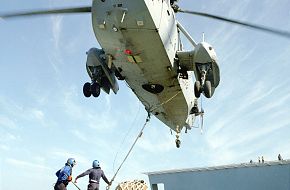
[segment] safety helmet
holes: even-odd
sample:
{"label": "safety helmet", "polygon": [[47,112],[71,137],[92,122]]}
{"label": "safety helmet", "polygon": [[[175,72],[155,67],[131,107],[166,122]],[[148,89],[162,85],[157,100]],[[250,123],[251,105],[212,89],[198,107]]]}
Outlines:
{"label": "safety helmet", "polygon": [[92,164],[92,167],[95,168],[100,167],[100,164],[98,160],[94,160]]}
{"label": "safety helmet", "polygon": [[74,158],[70,158],[68,159],[66,164],[72,167],[76,164],[76,162]]}

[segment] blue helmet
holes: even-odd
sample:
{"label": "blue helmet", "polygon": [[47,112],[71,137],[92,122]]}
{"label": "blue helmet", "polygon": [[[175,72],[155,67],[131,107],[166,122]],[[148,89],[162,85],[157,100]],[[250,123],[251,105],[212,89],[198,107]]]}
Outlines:
{"label": "blue helmet", "polygon": [[76,164],[76,162],[74,158],[70,158],[68,159],[66,164],[72,167]]}
{"label": "blue helmet", "polygon": [[98,160],[94,160],[92,164],[92,167],[95,168],[100,167],[100,164]]}

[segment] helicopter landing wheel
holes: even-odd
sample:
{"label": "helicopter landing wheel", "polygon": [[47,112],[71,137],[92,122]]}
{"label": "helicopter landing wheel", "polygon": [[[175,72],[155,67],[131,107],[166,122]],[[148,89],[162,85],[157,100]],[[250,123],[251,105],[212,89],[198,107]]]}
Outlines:
{"label": "helicopter landing wheel", "polygon": [[211,82],[209,81],[205,81],[204,88],[204,90],[203,91],[206,98],[211,98],[212,94],[211,86]]}
{"label": "helicopter landing wheel", "polygon": [[176,139],[175,144],[176,142],[176,147],[179,148],[180,148],[181,141],[178,139]]}
{"label": "helicopter landing wheel", "polygon": [[198,98],[200,97],[201,91],[201,86],[200,81],[196,81],[194,85],[194,89],[195,97]]}
{"label": "helicopter landing wheel", "polygon": [[92,93],[91,92],[91,84],[88,82],[84,84],[83,88],[83,92],[84,96],[88,98],[89,97],[90,97]]}
{"label": "helicopter landing wheel", "polygon": [[179,148],[180,148],[181,141],[179,139],[179,134],[177,132],[175,143],[176,143],[176,147]]}
{"label": "helicopter landing wheel", "polygon": [[97,83],[93,83],[90,87],[92,95],[95,97],[98,97],[100,94],[100,85]]}

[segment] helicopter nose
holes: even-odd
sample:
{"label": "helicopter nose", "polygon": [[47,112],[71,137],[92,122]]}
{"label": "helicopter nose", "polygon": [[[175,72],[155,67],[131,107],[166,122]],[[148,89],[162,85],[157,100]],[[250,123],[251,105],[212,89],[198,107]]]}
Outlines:
{"label": "helicopter nose", "polygon": [[216,61],[216,54],[212,46],[209,44],[205,42],[202,42],[197,45],[194,51],[195,51],[194,58],[195,58],[195,62],[200,63],[207,63],[211,62]]}

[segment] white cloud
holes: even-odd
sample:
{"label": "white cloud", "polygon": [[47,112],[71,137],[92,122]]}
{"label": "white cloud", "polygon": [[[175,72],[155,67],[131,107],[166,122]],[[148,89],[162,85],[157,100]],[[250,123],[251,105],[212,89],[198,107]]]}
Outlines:
{"label": "white cloud", "polygon": [[13,133],[7,132],[2,132],[0,135],[0,143],[2,141],[3,142],[7,142],[14,141],[19,139],[21,138],[17,136],[12,134]]}
{"label": "white cloud", "polygon": [[51,20],[52,24],[51,29],[52,27],[52,41],[54,45],[54,49],[52,49],[52,52],[49,58],[49,62],[55,72],[58,78],[61,74],[61,72],[58,66],[58,65],[63,63],[63,61],[60,48],[61,46],[61,42],[62,38],[61,38],[63,22],[63,16],[59,15],[53,15],[55,16],[51,16]]}
{"label": "white cloud", "polygon": [[[267,123],[267,121],[258,125],[253,123],[253,126],[247,126],[247,128],[235,121],[231,122],[230,126],[225,129],[213,134],[208,135],[207,132],[205,135],[206,139],[206,143],[209,147],[207,153],[209,157],[210,163],[219,164],[227,164],[231,162],[246,161],[252,157],[249,156],[256,156],[258,150],[266,150],[268,155],[273,155],[273,147],[269,146],[269,145],[273,144],[273,140],[275,132],[281,131],[285,131],[290,124],[290,120],[284,119],[286,120],[280,120],[279,123]],[[286,152],[282,148],[280,152]],[[272,138],[266,138],[270,136]],[[221,158],[220,155],[224,155]]]}
{"label": "white cloud", "polygon": [[41,120],[41,122],[44,118],[44,114],[43,111],[36,109],[32,109],[31,112],[34,118],[38,119],[36,120]]}
{"label": "white cloud", "polygon": [[2,144],[0,144],[0,150],[9,151],[10,149],[10,147],[6,145]]}
{"label": "white cloud", "polygon": [[37,105],[46,106],[49,102],[51,97],[51,93],[50,95],[49,91],[45,91],[41,88],[31,88],[33,89],[29,89],[30,96],[37,102]]}
{"label": "white cloud", "polygon": [[85,142],[89,142],[89,140],[87,136],[83,133],[78,130],[72,130],[71,133],[79,139]]}
{"label": "white cloud", "polygon": [[[94,115],[92,114],[88,115],[88,118],[91,118],[88,120],[88,124],[87,126],[92,129],[94,129],[98,131],[102,131],[106,130],[109,131],[113,131],[117,128],[117,124],[118,118],[109,114],[108,114],[103,113],[98,115]],[[112,120],[112,118],[113,117],[116,119]]]}
{"label": "white cloud", "polygon": [[281,98],[272,99],[272,97],[268,102],[268,103],[263,106],[260,107],[255,110],[255,113],[260,114],[267,113],[274,114],[277,112],[273,112],[274,108],[278,108],[280,109],[284,107],[285,106],[287,106],[287,102],[288,104],[290,98],[290,94],[288,94]]}
{"label": "white cloud", "polygon": [[63,162],[67,162],[65,161],[69,158],[75,158],[77,163],[88,163],[92,162],[90,161],[86,158],[83,156],[82,155],[70,152],[66,151],[68,150],[55,149],[55,150],[50,151],[49,155],[51,155],[51,158],[54,159],[59,160],[63,160]]}
{"label": "white cloud", "polygon": [[1,111],[3,111],[3,113],[11,114],[12,115],[18,113],[23,113],[23,108],[22,106],[17,104],[16,101],[11,100],[11,99],[6,97],[0,96],[0,103]]}
{"label": "white cloud", "polygon": [[[174,141],[174,137],[171,136],[170,133],[168,133],[162,134],[162,138],[161,139],[160,132],[156,127],[157,126],[151,126],[149,123],[148,125],[150,126],[145,126],[148,128],[145,128],[141,137],[141,138],[138,139],[137,146],[147,152],[155,153],[157,152],[160,154],[171,151],[172,150],[176,148],[172,142]],[[135,135],[134,139],[136,138],[138,134],[136,132],[136,137]],[[168,126],[163,126],[166,127]]]}
{"label": "white cloud", "polygon": [[[39,122],[44,126],[52,125],[53,121],[46,121],[45,112],[42,110],[36,107],[31,107],[25,106],[25,107],[10,99],[0,98],[0,105],[1,107],[5,112],[7,116],[4,116],[0,115],[0,125],[6,126],[12,129],[18,128],[22,126],[21,121],[27,121],[31,122],[36,121],[34,122]],[[17,122],[13,119],[10,118],[17,118]]]}
{"label": "white cloud", "polygon": [[8,158],[7,157],[6,162],[9,164],[14,166],[18,168],[20,167],[21,168],[27,168],[41,170],[50,170],[50,167],[48,167],[44,164],[39,164],[28,161],[19,160],[12,158]]}
{"label": "white cloud", "polygon": [[0,126],[2,127],[6,127],[12,129],[18,128],[17,127],[17,126],[14,120],[13,120],[8,117],[1,115],[0,116]]}
{"label": "white cloud", "polygon": [[251,0],[242,0],[244,1],[240,1],[236,4],[237,5],[228,10],[228,16],[231,18],[243,17],[243,20],[247,18],[247,14],[245,14],[245,10],[248,10],[251,3]]}
{"label": "white cloud", "polygon": [[62,22],[63,16],[57,15],[56,16],[52,16],[51,18],[52,24],[53,40],[55,49],[59,50],[60,41],[62,29]]}
{"label": "white cloud", "polygon": [[212,126],[208,127],[208,129],[206,135],[207,136],[210,138],[214,137],[215,136],[222,130],[227,126],[228,126],[229,122],[230,124],[236,116],[239,116],[237,115],[239,114],[231,112],[233,113],[232,114],[226,117],[220,117],[216,120]]}
{"label": "white cloud", "polygon": [[115,129],[117,125],[119,118],[115,116],[114,115],[114,119],[112,119],[111,104],[110,98],[106,97],[106,103],[102,103],[98,104],[104,109],[99,109],[93,110],[89,109],[78,102],[76,99],[78,95],[77,89],[74,87],[70,87],[70,88],[64,91],[63,94],[64,99],[63,100],[61,104],[63,104],[65,112],[70,116],[76,120],[81,120],[83,121],[83,125],[95,130],[99,131],[103,131],[105,130],[110,131]]}

